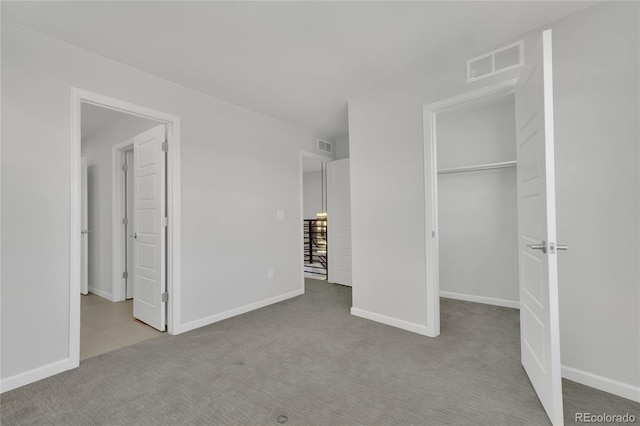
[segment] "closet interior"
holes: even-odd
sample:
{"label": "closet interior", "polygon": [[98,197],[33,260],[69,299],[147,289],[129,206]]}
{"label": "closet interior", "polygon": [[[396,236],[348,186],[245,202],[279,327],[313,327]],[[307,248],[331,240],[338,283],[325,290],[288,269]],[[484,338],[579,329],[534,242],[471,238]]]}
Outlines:
{"label": "closet interior", "polygon": [[450,298],[517,308],[519,304],[519,286],[518,251],[515,107],[513,94],[503,94],[460,105],[438,113],[436,119],[436,153],[438,173],[437,180],[439,267],[440,296]]}

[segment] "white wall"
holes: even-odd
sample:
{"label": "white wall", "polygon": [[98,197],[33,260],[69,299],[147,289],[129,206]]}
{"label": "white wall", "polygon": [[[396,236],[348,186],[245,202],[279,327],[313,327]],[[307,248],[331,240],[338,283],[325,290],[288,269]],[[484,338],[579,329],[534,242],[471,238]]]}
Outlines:
{"label": "white wall", "polygon": [[[292,296],[302,291],[302,265],[300,261],[300,150],[315,151],[317,136],[278,121],[188,89],[3,20],[2,25],[2,246],[1,375],[3,385],[64,370],[69,353],[69,316],[70,100],[70,86],[77,87],[181,117],[182,135],[181,155],[182,237],[181,317],[177,319],[179,331],[206,324],[235,309]],[[285,220],[276,222],[277,209],[285,210]],[[275,271],[274,279],[267,279],[267,270],[271,265]]]}
{"label": "white wall", "polygon": [[338,160],[349,158],[350,154],[349,153],[349,136],[347,135],[338,139],[334,143],[335,159]]}
{"label": "white wall", "polygon": [[[303,201],[304,219],[316,219],[316,213],[323,211],[322,204],[322,181],[321,176],[322,174],[319,170],[314,172],[307,172],[303,174],[303,195],[304,199]],[[325,201],[325,207],[326,205],[326,199]]]}
{"label": "white wall", "polygon": [[[438,175],[438,186],[440,291],[442,296],[515,307],[519,304],[517,213],[517,191],[516,168]],[[513,97],[509,96],[490,103],[482,102],[463,109],[437,115],[437,160],[439,169],[516,160],[515,123],[515,108]]]}
{"label": "white wall", "polygon": [[[565,374],[577,380],[628,395],[640,395],[640,271],[638,265],[640,255],[639,96],[639,4],[630,2],[605,2],[553,23],[554,63],[558,241],[571,247],[559,257],[562,362]],[[462,59],[433,70],[422,79],[409,82],[351,101],[349,105],[349,124],[352,188],[354,307],[390,322],[420,331],[426,327],[424,187],[422,107],[427,104],[517,76],[519,71],[515,70],[469,84],[465,83],[465,63]],[[539,30],[523,36],[526,49],[541,34]],[[380,217],[385,217],[385,227],[378,229],[374,240],[368,230],[375,226]]]}
{"label": "white wall", "polygon": [[128,115],[113,123],[86,138],[82,137],[82,156],[87,157],[88,167],[88,189],[89,193],[88,218],[90,232],[89,237],[89,291],[113,301],[112,274],[112,163],[112,147],[134,136],[159,124],[158,122],[134,116]]}
{"label": "white wall", "polygon": [[640,4],[634,3],[603,4],[585,12],[582,19],[567,19],[554,34],[554,88],[558,101],[555,105],[556,129],[556,176],[558,243],[570,244],[570,250],[559,261],[559,278],[562,364],[573,369],[567,377],[584,381],[581,370],[634,386],[635,399],[640,402],[640,206],[640,80]]}
{"label": "white wall", "polygon": [[510,161],[516,160],[515,123],[515,106],[513,96],[505,96],[489,101],[484,100],[471,103],[468,106],[437,114],[437,154],[438,168],[447,168]]}

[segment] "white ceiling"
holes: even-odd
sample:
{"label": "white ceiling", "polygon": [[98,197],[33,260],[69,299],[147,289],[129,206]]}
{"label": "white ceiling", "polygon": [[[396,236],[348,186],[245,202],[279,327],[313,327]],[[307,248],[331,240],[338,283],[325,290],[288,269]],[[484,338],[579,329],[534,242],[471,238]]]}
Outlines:
{"label": "white ceiling", "polygon": [[347,135],[347,101],[402,80],[417,77],[436,65],[455,58],[464,57],[589,6],[595,2],[567,1],[469,1],[412,1],[330,1],[305,2],[121,1],[19,2],[1,1],[2,17],[75,45],[199,91],[307,129],[326,139],[335,140]]}

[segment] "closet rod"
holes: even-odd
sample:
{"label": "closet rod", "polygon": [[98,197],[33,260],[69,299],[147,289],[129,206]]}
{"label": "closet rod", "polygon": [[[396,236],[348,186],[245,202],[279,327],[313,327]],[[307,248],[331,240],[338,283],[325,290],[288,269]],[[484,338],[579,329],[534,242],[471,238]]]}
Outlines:
{"label": "closet rod", "polygon": [[453,168],[442,169],[438,170],[438,174],[447,174],[468,172],[477,171],[497,169],[515,167],[517,166],[517,161],[513,160],[515,161],[510,161],[494,163],[480,165],[459,167]]}

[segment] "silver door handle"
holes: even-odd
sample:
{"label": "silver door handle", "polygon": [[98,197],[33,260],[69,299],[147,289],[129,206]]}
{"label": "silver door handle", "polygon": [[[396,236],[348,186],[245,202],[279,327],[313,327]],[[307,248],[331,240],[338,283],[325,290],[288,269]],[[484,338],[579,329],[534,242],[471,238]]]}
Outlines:
{"label": "silver door handle", "polygon": [[553,243],[550,244],[550,249],[551,253],[555,253],[557,251],[564,251],[568,250],[568,246],[566,245],[561,245]]}
{"label": "silver door handle", "polygon": [[547,248],[546,241],[544,240],[538,245],[532,245],[530,244],[526,246],[534,250],[540,250],[544,253],[546,254],[547,250]]}

